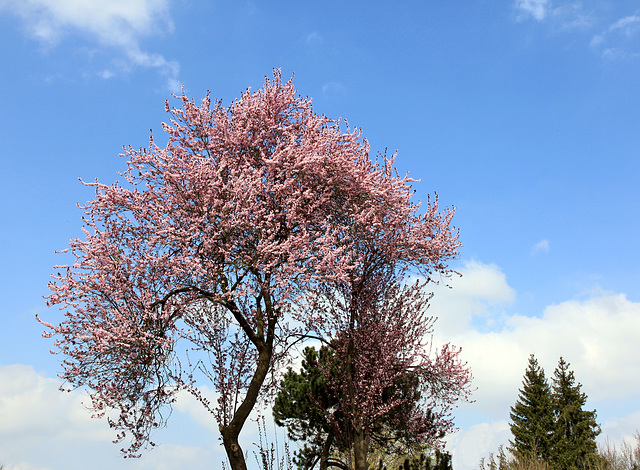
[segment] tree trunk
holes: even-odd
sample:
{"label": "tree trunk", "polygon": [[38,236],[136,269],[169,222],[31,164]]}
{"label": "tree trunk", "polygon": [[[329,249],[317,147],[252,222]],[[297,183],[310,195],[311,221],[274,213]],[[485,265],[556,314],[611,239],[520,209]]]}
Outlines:
{"label": "tree trunk", "polygon": [[242,449],[239,444],[238,440],[239,434],[244,424],[248,418],[258,398],[260,389],[267,375],[272,357],[273,351],[272,341],[263,342],[259,347],[258,364],[247,391],[245,398],[235,412],[231,421],[228,425],[219,427],[222,435],[224,447],[232,470],[247,470],[246,463]]}
{"label": "tree trunk", "polygon": [[331,433],[329,433],[325,441],[320,458],[320,466],[319,470],[328,470],[328,462],[330,454],[331,444],[332,446],[333,437]]}
{"label": "tree trunk", "polygon": [[246,462],[244,456],[242,449],[239,445],[238,440],[239,432],[235,433],[231,432],[226,432],[230,426],[226,426],[221,429],[223,440],[223,444],[232,470],[247,470]]}
{"label": "tree trunk", "polygon": [[356,425],[354,431],[353,441],[354,463],[355,470],[367,470],[368,466],[367,457],[368,457],[369,439],[366,432],[360,426]]}

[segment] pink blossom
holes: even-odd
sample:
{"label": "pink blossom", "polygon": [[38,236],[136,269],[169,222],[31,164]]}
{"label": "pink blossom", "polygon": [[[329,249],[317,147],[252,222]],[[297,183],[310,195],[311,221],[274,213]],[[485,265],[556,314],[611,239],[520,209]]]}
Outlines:
{"label": "pink blossom", "polygon": [[[456,255],[459,244],[451,223],[453,209],[439,211],[437,196],[422,208],[412,201],[411,178],[395,176],[393,155],[370,160],[368,144],[359,131],[313,112],[310,99],[297,96],[291,80],[282,83],[279,70],[259,91],[248,90],[227,108],[207,96],[199,103],[179,95],[180,108],[166,108],[172,118],[162,126],[170,138],[165,148],[159,148],[151,137],[149,149],[126,148],[122,156],[127,159],[122,183],[83,182],[95,190],[95,197],[83,207],[84,237],[69,242],[75,263],[52,276],[47,304],[58,305],[66,318],[56,326],[42,321],[64,359],[62,377],[73,387],[88,386],[95,410],[111,409],[116,413],[107,421],[117,431],[116,440],[131,439],[126,455],[137,456],[155,427],[163,425],[178,390],[188,390],[217,418],[232,467],[245,469],[237,438],[249,413],[271,381],[269,373],[286,352],[286,339],[305,331],[287,326],[286,318],[296,318],[296,303],[321,286],[359,276],[363,261],[357,246],[362,238],[375,241],[377,251],[400,266],[413,267],[428,277],[436,272],[447,274],[445,262]],[[203,380],[212,383],[220,397],[214,405],[203,399],[197,385]]]}

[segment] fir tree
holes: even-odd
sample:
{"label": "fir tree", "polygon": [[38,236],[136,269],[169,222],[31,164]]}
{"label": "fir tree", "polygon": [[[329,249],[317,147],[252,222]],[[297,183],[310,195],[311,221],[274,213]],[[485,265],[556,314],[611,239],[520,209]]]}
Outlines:
{"label": "fir tree", "polygon": [[553,429],[552,444],[552,460],[553,467],[559,470],[566,470],[576,468],[581,469],[586,467],[590,459],[596,455],[597,449],[595,438],[601,432],[596,420],[596,412],[583,410],[588,396],[581,391],[581,384],[576,382],[573,371],[569,370],[569,364],[561,357],[554,373],[552,399],[555,425]]}
{"label": "fir tree", "polygon": [[510,428],[515,440],[510,442],[511,446],[510,450],[517,455],[532,457],[548,460],[550,456],[551,438],[553,427],[553,411],[550,387],[545,377],[544,371],[539,365],[532,353],[529,358],[528,367],[523,378],[523,387],[519,392],[519,398],[511,409],[510,417],[512,421]]}

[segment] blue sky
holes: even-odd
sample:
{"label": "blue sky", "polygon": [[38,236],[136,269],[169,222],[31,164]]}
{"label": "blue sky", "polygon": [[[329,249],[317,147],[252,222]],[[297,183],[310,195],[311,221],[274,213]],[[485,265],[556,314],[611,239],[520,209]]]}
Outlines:
{"label": "blue sky", "polygon": [[[293,78],[299,93],[313,97],[315,110],[362,128],[374,151],[398,149],[398,168],[422,180],[416,187],[419,200],[436,191],[445,205],[454,205],[464,247],[453,267],[464,273],[451,290],[438,290],[431,311],[440,317],[435,340],[459,344],[476,377],[476,402],[456,411],[460,431],[449,439],[456,470],[476,469],[479,458],[508,441],[508,407],[514,403],[529,353],[535,353],[550,376],[561,354],[571,363],[610,441],[617,442],[640,429],[640,267],[638,197],[640,181],[640,4],[630,1],[527,0],[459,2],[294,2],[198,2],[191,0],[27,0],[0,0],[0,82],[3,110],[0,126],[1,221],[0,392],[0,460],[11,470],[103,468],[209,468],[223,458],[215,424],[186,399],[181,402],[168,427],[156,436],[163,445],[136,461],[121,460],[105,422],[89,421],[78,394],[57,393],[59,365],[33,316],[56,316],[46,310],[42,297],[56,258],[53,252],[81,233],[80,211],[75,207],[93,196],[77,179],[112,182],[125,163],[117,156],[123,145],[147,146],[150,128],[160,142],[165,100],[183,84],[187,95],[199,100],[208,91],[228,104],[248,87],[259,88],[275,67]],[[247,444],[257,439],[248,429]]]}

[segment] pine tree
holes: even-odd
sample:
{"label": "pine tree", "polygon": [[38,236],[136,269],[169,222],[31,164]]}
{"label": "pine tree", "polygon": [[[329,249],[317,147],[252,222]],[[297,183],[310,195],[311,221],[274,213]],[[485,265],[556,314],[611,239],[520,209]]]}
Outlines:
{"label": "pine tree", "polygon": [[553,429],[552,444],[552,465],[559,470],[580,469],[585,468],[591,458],[596,455],[597,449],[595,438],[601,432],[596,420],[596,412],[583,410],[588,396],[581,391],[581,384],[576,382],[573,371],[569,371],[569,364],[561,357],[554,373],[552,392],[552,399],[555,425]]}
{"label": "pine tree", "polygon": [[514,437],[510,449],[514,454],[529,457],[533,457],[548,460],[550,455],[550,448],[553,425],[553,411],[550,387],[545,377],[544,371],[539,365],[532,353],[529,358],[528,367],[523,378],[523,387],[519,392],[519,398],[511,409],[510,417],[512,421],[510,428]]}
{"label": "pine tree", "polygon": [[330,354],[328,348],[322,348],[318,351],[311,347],[305,347],[300,373],[295,372],[290,367],[284,376],[272,410],[275,423],[279,426],[285,426],[288,431],[288,437],[295,441],[301,441],[305,443],[301,449],[295,452],[294,463],[300,468],[313,468],[319,460],[321,470],[327,468],[330,451],[343,452],[347,450],[344,444],[336,435],[332,422],[327,415],[326,410],[335,408],[338,403],[337,397],[328,390],[326,377],[321,373],[321,364],[327,361]]}
{"label": "pine tree", "polygon": [[[323,345],[319,350],[309,347],[304,348],[304,358],[299,374],[290,367],[284,375],[272,409],[275,423],[287,428],[288,437],[292,440],[304,443],[303,447],[294,453],[294,463],[301,469],[312,469],[318,464],[321,470],[344,463],[339,456],[348,455],[352,445],[353,423],[340,407],[340,390],[333,389],[328,382],[335,380],[340,374],[344,374],[344,367],[335,359],[335,350]],[[423,448],[422,440],[412,434],[401,418],[407,415],[408,411],[419,403],[421,396],[417,388],[417,378],[409,372],[397,379],[393,385],[383,393],[383,400],[388,403],[395,401],[403,401],[381,417],[371,432],[372,447],[386,454],[392,455],[403,450]],[[437,429],[432,430],[441,439],[445,433],[439,434]],[[433,427],[432,421],[426,421],[425,426]],[[445,458],[437,453],[438,463]],[[324,373],[329,370],[330,378]]]}

